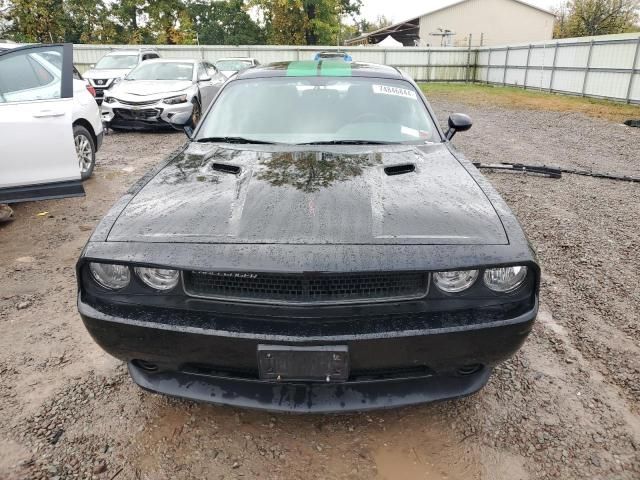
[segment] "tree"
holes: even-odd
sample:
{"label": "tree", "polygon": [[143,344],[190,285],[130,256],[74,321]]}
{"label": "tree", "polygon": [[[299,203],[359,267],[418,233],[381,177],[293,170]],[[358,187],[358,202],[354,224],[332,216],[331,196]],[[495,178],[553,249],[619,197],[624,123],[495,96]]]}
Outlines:
{"label": "tree", "polygon": [[186,6],[182,0],[154,0],[149,2],[146,8],[149,18],[149,29],[154,37],[154,43],[171,45],[178,44],[195,44],[195,33],[192,28],[192,23]]}
{"label": "tree", "polygon": [[75,43],[97,43],[106,44],[113,43],[118,40],[118,33],[117,26],[110,17],[110,10],[105,4],[91,0],[67,0],[65,3],[65,41]]}
{"label": "tree", "polygon": [[264,42],[264,34],[262,30],[246,11],[243,0],[215,1],[198,0],[187,5],[191,21],[201,43],[211,45],[247,45],[260,44]]}
{"label": "tree", "polygon": [[384,15],[379,15],[375,21],[371,22],[363,18],[355,23],[358,30],[358,34],[362,34],[372,32],[392,25],[393,22]]}
{"label": "tree", "polygon": [[303,0],[252,0],[250,5],[257,7],[263,20],[267,43],[279,45],[302,45],[306,44],[305,33],[307,29],[307,20],[304,8]]}
{"label": "tree", "polygon": [[6,29],[9,37],[18,42],[41,43],[51,43],[65,40],[65,17],[63,0],[13,0],[4,8],[3,19],[9,23]]}
{"label": "tree", "polygon": [[339,39],[342,26],[342,17],[347,16],[354,16],[360,12],[361,0],[250,0],[250,5],[257,7],[263,17],[268,42],[276,44],[305,44],[309,45],[326,44],[333,44]]}
{"label": "tree", "polygon": [[554,27],[554,37],[559,38],[588,36],[623,33],[637,30],[639,0],[571,0],[562,6],[555,12],[557,16],[556,23]]}
{"label": "tree", "polygon": [[153,43],[153,37],[146,26],[148,20],[148,16],[146,12],[146,0],[122,0],[115,2],[111,7],[111,15],[115,22],[117,31],[118,43],[139,44]]}

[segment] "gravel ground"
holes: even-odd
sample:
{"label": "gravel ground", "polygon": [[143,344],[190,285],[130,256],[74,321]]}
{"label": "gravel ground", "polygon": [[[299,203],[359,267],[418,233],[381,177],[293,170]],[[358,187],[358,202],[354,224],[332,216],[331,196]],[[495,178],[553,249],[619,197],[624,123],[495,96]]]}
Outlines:
{"label": "gravel ground", "polygon": [[[559,180],[505,173],[487,174],[517,214],[539,254],[543,269],[540,316],[532,335],[515,358],[498,368],[484,391],[464,400],[365,414],[330,416],[276,415],[194,403],[150,394],[132,385],[122,364],[103,353],[85,332],[75,308],[74,263],[92,228],[113,202],[149,167],[184,141],[182,134],[116,133],[107,137],[93,178],[86,183],[88,197],[15,205],[16,221],[0,227],[0,469],[1,479],[197,479],[201,478],[346,479],[630,479],[640,479],[640,227],[640,185],[570,176]],[[445,96],[432,101],[442,120],[452,111],[469,112],[476,122],[472,130],[457,137],[454,142],[471,159],[487,162],[516,161],[577,167],[640,175],[640,131],[580,115],[461,105]]]}

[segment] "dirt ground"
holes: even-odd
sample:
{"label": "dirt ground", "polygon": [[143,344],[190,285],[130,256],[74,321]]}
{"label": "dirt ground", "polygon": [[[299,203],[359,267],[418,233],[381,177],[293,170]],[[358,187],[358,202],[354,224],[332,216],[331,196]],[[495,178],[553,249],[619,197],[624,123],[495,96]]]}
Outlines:
{"label": "dirt ground", "polygon": [[[123,365],[102,352],[87,334],[76,311],[74,264],[92,228],[115,200],[154,163],[185,140],[181,133],[116,133],[107,137],[93,178],[86,183],[87,197],[15,205],[16,220],[0,229],[0,479],[43,479],[84,478],[130,480],[270,478],[275,479],[506,479],[640,479],[640,185],[572,176],[556,179],[500,173],[487,174],[519,217],[540,257],[543,270],[540,313],[534,332],[515,358],[496,369],[486,388],[468,399],[365,414],[326,416],[275,415],[171,399],[144,392],[132,384]],[[469,112],[476,122],[472,130],[455,138],[455,143],[470,158],[480,161],[514,161],[590,168],[640,176],[640,130],[580,114],[457,103],[454,96],[434,94],[432,101],[442,121],[450,111]]]}

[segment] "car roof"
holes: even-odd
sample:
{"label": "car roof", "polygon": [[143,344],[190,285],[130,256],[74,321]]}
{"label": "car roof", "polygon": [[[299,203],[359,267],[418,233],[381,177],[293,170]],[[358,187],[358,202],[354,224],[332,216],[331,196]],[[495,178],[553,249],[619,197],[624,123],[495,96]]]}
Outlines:
{"label": "car roof", "polygon": [[115,50],[105,54],[110,56],[117,55],[137,55],[143,52],[156,52],[157,54],[157,50],[152,48],[143,48],[139,49]]}
{"label": "car roof", "polygon": [[216,61],[235,60],[254,60],[254,58],[252,57],[224,57],[216,60]]}
{"label": "car roof", "polygon": [[153,63],[198,63],[202,61],[202,60],[187,58],[183,59],[173,58],[157,58],[155,59],[150,59],[145,61],[144,64]]}
{"label": "car roof", "polygon": [[356,62],[351,63],[332,61],[293,61],[291,62],[280,62],[257,66],[241,72],[235,77],[236,79],[259,78],[294,76],[321,76],[354,77],[387,78],[390,79],[406,79],[405,75],[397,68],[379,64]]}

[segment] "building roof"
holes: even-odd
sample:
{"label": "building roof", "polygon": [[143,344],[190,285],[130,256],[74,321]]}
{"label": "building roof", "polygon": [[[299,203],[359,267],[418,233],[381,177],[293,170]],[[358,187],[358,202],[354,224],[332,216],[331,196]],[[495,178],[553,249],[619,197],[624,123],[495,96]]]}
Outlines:
{"label": "building roof", "polygon": [[[347,44],[378,34],[387,32],[391,33],[404,25],[416,21],[423,17],[437,12],[442,11],[469,1],[470,0],[458,0],[454,2],[442,7],[435,8],[417,16],[412,17],[403,21],[366,33],[346,41]],[[533,5],[522,0],[510,0],[515,2],[555,17],[554,13],[546,9]]]}

